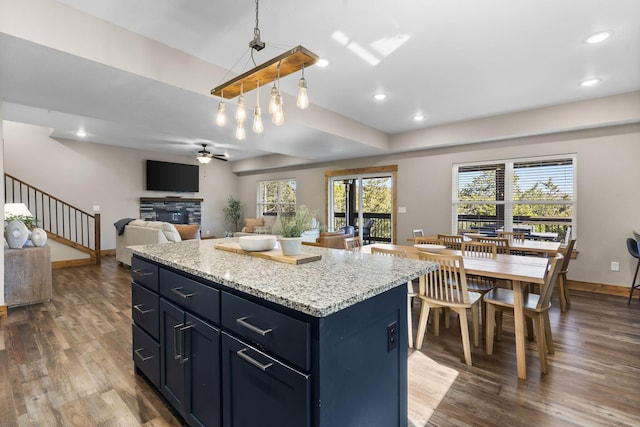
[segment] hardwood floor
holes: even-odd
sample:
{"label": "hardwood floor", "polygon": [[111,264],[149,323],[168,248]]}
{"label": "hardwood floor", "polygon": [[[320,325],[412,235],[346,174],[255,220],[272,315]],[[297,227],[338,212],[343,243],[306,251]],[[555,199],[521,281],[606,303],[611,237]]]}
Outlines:
{"label": "hardwood floor", "polygon": [[[131,353],[130,269],[116,265],[114,257],[105,257],[101,266],[85,266],[53,271],[53,300],[48,303],[10,309],[8,317],[0,321],[0,426],[181,426],[180,422],[146,382],[134,374]],[[429,329],[422,352],[436,361],[458,371],[459,375],[429,421],[429,425],[450,426],[531,425],[594,426],[599,425],[640,426],[640,303],[636,298],[628,308],[626,298],[573,291],[569,311],[560,314],[556,297],[551,313],[552,329],[557,350],[549,358],[549,375],[540,375],[535,342],[527,345],[528,381],[517,380],[512,319],[505,314],[503,340],[495,343],[494,355],[486,356],[483,349],[472,348],[473,367],[467,367],[463,361],[459,329],[453,320],[450,329],[441,331],[440,337],[434,337]],[[414,327],[417,323],[419,307],[414,305]]]}

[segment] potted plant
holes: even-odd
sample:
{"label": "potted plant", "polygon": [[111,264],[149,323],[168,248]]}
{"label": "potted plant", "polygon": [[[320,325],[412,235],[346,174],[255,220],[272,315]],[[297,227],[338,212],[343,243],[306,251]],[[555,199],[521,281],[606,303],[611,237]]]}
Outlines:
{"label": "potted plant", "polygon": [[310,229],[312,220],[315,215],[306,206],[302,205],[292,215],[283,215],[281,220],[282,224],[282,236],[280,239],[280,243],[283,254],[288,256],[295,255],[299,255],[301,251],[301,246],[302,240],[301,236],[302,232]]}
{"label": "potted plant", "polygon": [[227,200],[227,205],[222,209],[225,215],[225,219],[227,223],[233,226],[234,231],[238,231],[238,227],[240,220],[242,216],[242,204],[239,199],[235,199],[231,194]]}

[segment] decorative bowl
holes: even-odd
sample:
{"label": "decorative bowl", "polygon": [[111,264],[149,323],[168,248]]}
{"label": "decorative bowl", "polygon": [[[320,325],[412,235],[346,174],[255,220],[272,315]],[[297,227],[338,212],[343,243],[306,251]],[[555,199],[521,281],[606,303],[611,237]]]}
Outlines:
{"label": "decorative bowl", "polygon": [[447,248],[443,245],[431,244],[415,244],[414,247],[415,247],[419,250],[425,252],[434,253],[438,253]]}
{"label": "decorative bowl", "polygon": [[266,251],[274,249],[276,242],[276,236],[270,235],[256,235],[254,236],[243,236],[239,237],[238,242],[241,248],[246,251]]}

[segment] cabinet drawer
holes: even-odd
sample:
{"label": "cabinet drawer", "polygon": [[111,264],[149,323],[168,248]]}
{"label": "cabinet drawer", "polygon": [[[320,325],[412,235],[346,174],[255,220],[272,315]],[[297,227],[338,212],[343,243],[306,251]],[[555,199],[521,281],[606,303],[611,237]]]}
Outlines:
{"label": "cabinet drawer", "polygon": [[160,294],[164,297],[185,309],[211,322],[218,324],[220,323],[220,291],[204,284],[164,269],[160,269]]}
{"label": "cabinet drawer", "polygon": [[222,326],[251,342],[256,344],[306,371],[310,370],[310,328],[309,324],[236,296],[222,292]]}
{"label": "cabinet drawer", "polygon": [[159,298],[157,294],[141,286],[136,283],[132,283],[132,317],[134,322],[143,329],[156,340],[159,340]]}
{"label": "cabinet drawer", "polygon": [[291,427],[308,427],[310,423],[310,376],[300,372],[272,358],[260,351],[243,342],[223,333],[222,337],[223,415],[223,426],[268,426]]}
{"label": "cabinet drawer", "polygon": [[159,344],[155,341],[139,327],[133,324],[132,338],[133,360],[136,368],[140,370],[158,389],[160,386],[160,351]]}
{"label": "cabinet drawer", "polygon": [[158,293],[158,266],[147,261],[141,259],[134,256],[132,260],[131,272],[133,281],[146,287]]}

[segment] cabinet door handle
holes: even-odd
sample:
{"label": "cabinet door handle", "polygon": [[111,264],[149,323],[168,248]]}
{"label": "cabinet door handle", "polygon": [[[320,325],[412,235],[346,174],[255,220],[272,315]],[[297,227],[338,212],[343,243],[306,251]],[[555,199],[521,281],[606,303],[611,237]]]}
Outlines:
{"label": "cabinet door handle", "polygon": [[143,362],[144,362],[152,358],[154,357],[152,356],[150,356],[146,357],[142,355],[142,350],[143,352],[144,348],[142,348],[134,350],[134,354]]}
{"label": "cabinet door handle", "polygon": [[138,312],[142,314],[146,314],[153,311],[153,309],[143,310],[141,307],[144,305],[142,304],[138,304],[133,306]]}
{"label": "cabinet door handle", "polygon": [[266,329],[261,329],[251,324],[246,321],[249,317],[250,316],[245,316],[247,317],[242,317],[235,320],[237,324],[263,336],[265,336],[273,331],[273,329],[272,328]]}
{"label": "cabinet door handle", "polygon": [[142,269],[133,269],[132,272],[141,277],[152,275],[153,273],[149,271],[146,271]]}
{"label": "cabinet door handle", "polygon": [[185,331],[189,330],[189,329],[193,328],[193,324],[189,325],[188,325],[180,327],[179,329],[181,336],[181,342],[180,359],[179,363],[183,364],[187,362],[189,359],[188,354],[186,358],[185,355],[185,350],[186,346],[185,335]]}
{"label": "cabinet door handle", "polygon": [[178,287],[180,288],[173,288],[170,290],[184,299],[186,299],[195,295],[197,294],[193,293],[189,293],[185,294],[186,293],[181,292],[182,287]]}
{"label": "cabinet door handle", "polygon": [[180,323],[176,324],[173,328],[173,337],[174,359],[179,361],[181,357],[181,353],[178,352],[181,351],[178,347],[178,336],[180,329],[185,324]]}
{"label": "cabinet door handle", "polygon": [[247,348],[243,348],[245,349],[238,350],[236,353],[238,356],[247,362],[261,370],[261,371],[266,372],[268,368],[272,366],[274,364],[271,362],[267,364],[262,364],[246,354]]}

